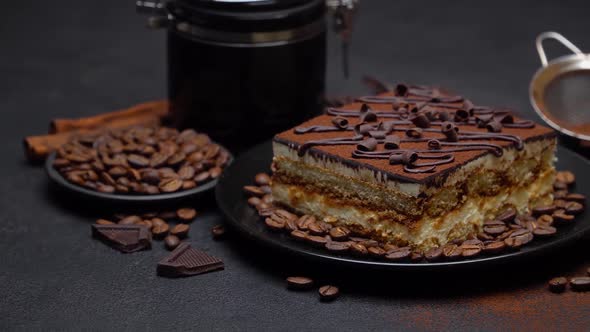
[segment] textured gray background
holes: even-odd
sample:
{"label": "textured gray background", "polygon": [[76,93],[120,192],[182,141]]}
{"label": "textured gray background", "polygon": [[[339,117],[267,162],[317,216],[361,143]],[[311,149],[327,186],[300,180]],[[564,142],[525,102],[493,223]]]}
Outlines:
{"label": "textured gray background", "polygon": [[[582,330],[590,328],[590,296],[570,293],[559,296],[547,295],[542,283],[555,273],[571,273],[589,265],[588,256],[568,252],[550,258],[556,272],[548,271],[544,262],[527,265],[518,273],[496,269],[489,271],[493,279],[476,274],[455,276],[425,275],[415,277],[342,270],[296,261],[289,265],[236,236],[219,243],[210,240],[209,227],[223,221],[210,198],[201,202],[203,213],[191,230],[191,243],[226,260],[226,271],[176,281],[155,276],[155,262],[166,253],[157,242],[153,250],[124,256],[91,239],[89,223],[101,213],[79,202],[56,197],[59,193],[49,187],[43,169],[25,164],[20,139],[26,135],[45,132],[51,118],[90,115],[165,96],[165,34],[143,28],[145,19],[135,14],[133,1],[22,1],[3,2],[0,17],[0,140],[2,157],[0,200],[0,329],[57,329],[130,330],[149,329],[248,330],[355,329],[467,329],[541,329]],[[359,79],[365,73],[386,80],[436,84],[450,88],[482,104],[507,105],[533,116],[527,94],[528,81],[540,64],[532,40],[543,30],[559,30],[584,50],[590,49],[588,1],[509,1],[363,1],[351,44],[351,79],[342,80],[337,43],[331,35],[327,92],[338,95],[365,91]],[[316,293],[291,293],[284,289],[284,277],[294,272],[308,273],[342,285],[343,297],[331,304],[318,303]],[[549,54],[563,54],[563,50],[550,44]],[[588,245],[576,247],[587,253]],[[467,279],[467,285],[461,286],[458,281]]]}

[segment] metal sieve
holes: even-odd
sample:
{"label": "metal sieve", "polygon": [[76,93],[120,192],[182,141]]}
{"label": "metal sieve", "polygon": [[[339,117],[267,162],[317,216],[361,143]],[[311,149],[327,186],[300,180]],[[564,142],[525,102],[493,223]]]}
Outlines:
{"label": "metal sieve", "polygon": [[[538,115],[549,125],[556,130],[566,135],[580,139],[590,141],[590,55],[584,53],[562,35],[556,32],[543,32],[536,39],[536,46],[542,65],[532,78],[529,89],[530,99],[533,106]],[[543,42],[548,39],[555,39],[574,53],[548,61],[543,46]]]}

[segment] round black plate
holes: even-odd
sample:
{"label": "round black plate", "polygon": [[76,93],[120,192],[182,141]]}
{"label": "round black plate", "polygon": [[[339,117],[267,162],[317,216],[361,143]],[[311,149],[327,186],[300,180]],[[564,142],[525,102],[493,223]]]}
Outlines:
{"label": "round black plate", "polygon": [[[398,270],[431,270],[444,268],[471,267],[500,263],[505,263],[524,258],[534,256],[561,246],[580,237],[590,229],[590,221],[587,217],[587,211],[577,217],[575,222],[570,225],[560,226],[558,233],[555,237],[546,239],[536,239],[519,250],[495,256],[482,256],[471,259],[449,262],[399,263],[373,259],[369,257],[355,257],[348,254],[336,254],[322,248],[315,248],[308,244],[293,240],[286,233],[277,233],[269,230],[253,208],[248,205],[242,187],[253,183],[254,176],[260,172],[270,173],[270,165],[272,158],[271,142],[265,142],[243,153],[222,175],[216,189],[216,198],[219,206],[229,222],[239,230],[255,240],[281,250],[320,260],[352,265]],[[590,197],[590,174],[587,173],[590,168],[590,163],[571,151],[562,148],[557,153],[558,159],[557,168],[570,170],[577,175],[577,183],[574,191]]]}
{"label": "round black plate", "polygon": [[[57,154],[54,151],[47,159],[45,163],[45,168],[49,178],[59,185],[73,192],[82,194],[85,196],[106,201],[119,202],[152,203],[162,203],[175,201],[204,193],[214,188],[218,182],[218,179],[207,182],[192,189],[170,193],[150,195],[126,194],[115,194],[103,193],[82,187],[69,182],[53,167],[53,162]],[[227,164],[230,165],[233,161],[233,157],[231,154]]]}

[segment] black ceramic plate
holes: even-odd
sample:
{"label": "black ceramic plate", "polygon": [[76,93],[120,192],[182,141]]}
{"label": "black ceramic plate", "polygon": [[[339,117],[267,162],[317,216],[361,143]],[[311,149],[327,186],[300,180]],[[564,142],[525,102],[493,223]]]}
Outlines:
{"label": "black ceramic plate", "polygon": [[[104,201],[121,202],[148,203],[163,203],[175,201],[188,198],[194,196],[207,192],[214,188],[218,184],[218,179],[212,180],[192,189],[170,193],[150,195],[130,194],[115,194],[103,193],[82,187],[69,182],[53,167],[53,162],[56,156],[55,151],[46,159],[45,168],[49,178],[59,185],[75,193],[78,193],[90,198],[99,199]],[[233,162],[233,156],[230,155],[228,166]]]}
{"label": "black ceramic plate", "polygon": [[[590,222],[587,211],[577,217],[575,222],[570,225],[560,226],[556,237],[545,239],[537,239],[523,247],[518,251],[492,256],[482,256],[471,259],[449,262],[399,263],[373,259],[369,257],[357,257],[346,254],[337,254],[321,248],[315,248],[306,243],[295,241],[286,234],[273,232],[267,228],[254,209],[248,206],[242,187],[253,183],[254,176],[260,172],[270,172],[269,168],[272,158],[271,143],[267,142],[257,146],[242,154],[223,174],[216,189],[216,197],[219,206],[229,222],[239,230],[253,239],[281,250],[315,259],[340,263],[397,270],[431,270],[435,269],[479,266],[497,263],[505,263],[520,259],[537,255],[557,248],[580,237],[590,229]],[[558,158],[557,168],[571,170],[577,175],[577,183],[574,191],[590,197],[590,175],[586,173],[590,168],[590,163],[574,153],[564,148],[560,148],[557,154]]]}

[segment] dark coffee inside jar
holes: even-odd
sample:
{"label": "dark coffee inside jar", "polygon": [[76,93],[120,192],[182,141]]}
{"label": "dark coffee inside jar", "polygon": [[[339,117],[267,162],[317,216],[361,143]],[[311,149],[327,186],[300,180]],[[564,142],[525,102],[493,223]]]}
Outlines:
{"label": "dark coffee inside jar", "polygon": [[266,0],[234,1],[178,0],[166,4],[172,20],[168,30],[168,84],[173,125],[182,128],[192,128],[207,133],[215,140],[236,152],[268,138],[321,112],[324,93],[325,75],[325,4],[323,0]]}

